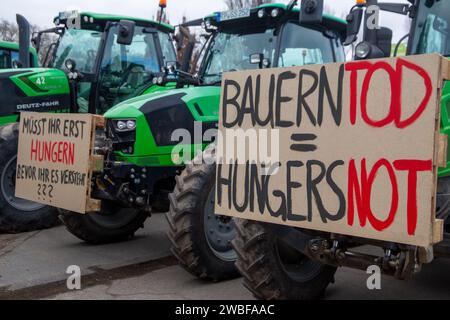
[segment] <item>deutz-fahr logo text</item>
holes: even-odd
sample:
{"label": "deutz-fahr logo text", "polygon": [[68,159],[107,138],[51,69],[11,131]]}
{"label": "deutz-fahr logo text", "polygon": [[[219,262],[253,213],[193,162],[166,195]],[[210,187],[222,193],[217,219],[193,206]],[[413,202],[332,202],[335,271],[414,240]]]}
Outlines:
{"label": "deutz-fahr logo text", "polygon": [[26,110],[30,110],[43,108],[58,107],[60,106],[60,102],[58,101],[47,101],[49,102],[45,102],[31,103],[21,104],[16,106],[17,110],[22,110],[20,111]]}

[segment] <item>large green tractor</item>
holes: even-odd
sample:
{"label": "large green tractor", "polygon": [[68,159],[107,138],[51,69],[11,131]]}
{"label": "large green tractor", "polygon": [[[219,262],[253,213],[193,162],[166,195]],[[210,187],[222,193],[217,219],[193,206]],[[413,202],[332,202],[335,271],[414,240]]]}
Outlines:
{"label": "large green tractor", "polygon": [[[50,227],[57,221],[58,215],[56,209],[14,197],[19,113],[23,111],[44,112],[65,112],[102,114],[122,101],[156,91],[169,89],[174,85],[168,82],[162,84],[161,70],[176,63],[176,57],[172,36],[175,28],[166,24],[148,20],[102,14],[69,12],[60,14],[55,20],[55,27],[39,33],[32,39],[39,52],[42,34],[52,34],[55,40],[44,55],[46,68],[34,68],[36,64],[30,62],[27,52],[30,45],[29,24],[24,18],[19,19],[21,32],[20,47],[20,69],[7,69],[0,72],[0,91],[1,95],[0,110],[0,168],[0,232],[21,232]],[[128,128],[134,124],[128,123]]]}
{"label": "large green tractor", "polygon": [[[299,10],[280,4],[270,4],[251,9],[213,14],[200,21],[209,36],[198,76],[194,77],[184,73],[178,73],[178,88],[126,101],[110,110],[104,115],[108,122],[106,136],[98,147],[106,157],[105,170],[94,178],[93,198],[102,199],[105,208],[125,208],[119,211],[105,210],[101,213],[83,215],[67,212],[62,215],[62,220],[73,234],[88,242],[100,243],[124,239],[134,234],[136,226],[142,224],[145,217],[137,208],[144,212],[155,210],[153,203],[164,202],[171,191],[176,190],[170,197],[171,206],[167,218],[170,226],[169,237],[172,243],[172,251],[184,267],[196,276],[217,280],[228,278],[236,274],[234,263],[237,256],[230,244],[236,233],[231,218],[215,216],[213,208],[214,190],[214,165],[188,164],[188,160],[214,140],[217,130],[222,72],[273,67],[284,67],[344,61],[345,55],[342,43],[345,38],[346,25],[345,21],[326,15],[321,23],[306,25],[299,24]],[[190,26],[201,23],[197,21],[186,25]],[[128,122],[136,124],[127,129]]]}
{"label": "large green tractor", "polygon": [[[393,243],[371,241],[367,239],[345,237],[295,228],[239,219],[235,221],[238,232],[233,244],[238,254],[237,265],[244,278],[244,285],[259,299],[316,299],[321,297],[330,283],[334,281],[334,276],[338,267],[344,266],[366,271],[369,266],[377,265],[383,273],[402,279],[410,277],[414,272],[419,271],[422,263],[428,262],[423,250],[416,247],[404,246]],[[354,43],[364,20],[364,40],[355,47],[355,59],[359,60],[375,58],[390,57],[391,49],[392,31],[385,28],[378,29],[370,28],[366,22],[371,21],[376,10],[365,10],[374,4],[381,10],[406,15],[412,19],[410,32],[396,45],[395,54],[402,41],[409,37],[407,55],[431,53],[436,52],[448,57],[450,53],[450,1],[411,0],[407,3],[380,3],[376,0],[369,0],[353,7],[349,16],[347,43]],[[446,167],[438,172],[438,180],[436,217],[444,221],[444,241],[434,246],[431,250],[433,257],[450,258],[450,161]],[[446,134],[450,133],[449,111],[450,103],[450,85],[447,81],[442,94],[441,121],[441,131]],[[382,255],[374,255],[375,249],[370,253],[358,251],[358,246],[371,245],[381,249]],[[315,251],[309,245],[320,243],[325,245],[324,250]]]}
{"label": "large green tractor", "polygon": [[[19,46],[17,43],[7,42],[0,41],[0,69],[10,69],[16,67],[20,67],[19,58]],[[31,67],[38,67],[39,65],[37,52],[35,48],[30,48],[29,50],[31,65]]]}

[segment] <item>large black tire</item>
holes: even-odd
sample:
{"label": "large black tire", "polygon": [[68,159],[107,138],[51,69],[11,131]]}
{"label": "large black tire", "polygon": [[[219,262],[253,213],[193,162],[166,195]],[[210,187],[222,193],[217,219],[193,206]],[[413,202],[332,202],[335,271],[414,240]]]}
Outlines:
{"label": "large black tire", "polygon": [[266,300],[312,300],[321,298],[329,284],[334,281],[335,267],[323,265],[318,262],[314,262],[281,242],[266,228],[264,223],[239,219],[235,219],[237,234],[233,244],[238,256],[236,265],[244,279],[244,286],[250,290],[256,298]]}
{"label": "large black tire", "polygon": [[437,189],[436,206],[436,218],[444,220],[444,230],[446,233],[450,233],[450,177],[443,177],[438,179]]}
{"label": "large black tire", "polygon": [[150,216],[147,212],[122,208],[103,202],[102,213],[89,213],[84,215],[63,210],[60,211],[60,218],[70,233],[82,240],[88,243],[96,245],[101,244],[105,244],[123,241],[131,239],[138,230],[144,227],[145,220]]}
{"label": "large black tire", "polygon": [[170,210],[166,215],[169,225],[168,237],[172,245],[172,252],[182,267],[195,276],[201,279],[216,281],[220,281],[237,277],[238,273],[235,264],[236,255],[230,244],[235,235],[234,225],[232,219],[215,215],[213,210],[214,206],[215,182],[215,164],[207,164],[202,162],[202,164],[189,164],[181,175],[176,177],[176,186],[174,192],[169,195],[170,203]]}
{"label": "large black tire", "polygon": [[55,208],[20,199],[14,196],[18,143],[19,127],[18,123],[0,127],[0,232],[13,233],[27,232],[49,228],[57,224],[58,220],[57,210]]}

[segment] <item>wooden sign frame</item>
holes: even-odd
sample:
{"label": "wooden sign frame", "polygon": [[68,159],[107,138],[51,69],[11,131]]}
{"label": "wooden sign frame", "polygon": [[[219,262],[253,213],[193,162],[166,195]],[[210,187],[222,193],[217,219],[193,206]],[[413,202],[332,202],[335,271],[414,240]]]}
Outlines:
{"label": "wooden sign frame", "polygon": [[[339,234],[426,247],[443,240],[443,221],[435,218],[437,179],[438,167],[447,167],[447,136],[440,133],[441,96],[444,80],[450,80],[450,62],[437,54],[301,67],[257,70],[227,73],[223,77],[219,127],[217,179],[216,184],[216,214]],[[264,194],[259,191],[264,181],[261,177],[257,185],[247,186],[257,180],[250,172],[261,169],[262,162],[250,160],[251,146],[245,145],[245,159],[237,159],[234,154],[239,146],[226,135],[236,129],[279,131],[281,174],[270,176],[271,184]],[[295,167],[306,168],[315,159],[330,167],[335,156],[344,162],[335,165],[345,169],[326,174],[326,179],[334,180],[334,186],[340,186],[343,196],[323,189],[325,195],[318,205],[316,190],[311,191],[306,177],[315,173],[301,173],[289,181],[291,190],[304,186],[309,190],[295,196],[288,194],[284,179],[290,163],[296,162]],[[342,214],[341,205],[345,204],[344,215],[318,215],[319,207],[326,203]],[[391,178],[391,186],[382,184],[372,186],[378,178]],[[414,180],[417,188],[416,203],[410,199],[414,193],[409,191]],[[404,167],[413,163],[424,167],[415,171],[415,180],[411,169]],[[310,111],[322,110],[316,118],[306,111],[305,100]],[[364,182],[371,181],[370,187],[360,187]],[[339,97],[342,97],[341,114],[338,108]],[[312,92],[308,98],[304,94],[308,87]],[[295,137],[300,143],[287,145]],[[255,143],[261,139],[261,135],[257,133]],[[307,75],[316,80],[305,81]],[[358,190],[363,193],[358,201]],[[263,122],[261,114],[268,116]],[[350,179],[350,174],[355,172],[356,176]],[[303,152],[300,156],[292,150]],[[269,209],[271,205],[281,210]],[[298,121],[300,108],[303,113]],[[233,150],[233,157],[226,153]],[[379,168],[387,169],[379,174]],[[363,176],[367,164],[367,175]],[[334,188],[331,183],[328,189]]]}
{"label": "wooden sign frame", "polygon": [[[91,182],[94,173],[103,171],[104,156],[94,154],[96,131],[105,129],[105,119],[101,116],[86,114],[65,114],[22,112],[20,118],[17,169],[16,191],[16,197],[39,203],[82,214],[101,211],[101,200],[93,199],[91,195],[92,187]],[[77,183],[67,182],[67,172],[80,178]],[[35,171],[34,175],[27,174],[26,170],[30,172]]]}

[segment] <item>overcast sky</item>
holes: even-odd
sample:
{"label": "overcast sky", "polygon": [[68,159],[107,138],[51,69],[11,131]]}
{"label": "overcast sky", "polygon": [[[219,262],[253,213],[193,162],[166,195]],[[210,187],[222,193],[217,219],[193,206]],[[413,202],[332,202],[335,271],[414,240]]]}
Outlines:
{"label": "overcast sky", "polygon": [[[0,19],[4,18],[11,21],[15,19],[15,14],[20,13],[29,19],[31,23],[36,24],[42,27],[51,27],[53,19],[58,12],[67,10],[76,9],[83,11],[92,11],[102,13],[110,13],[140,17],[145,18],[150,18],[154,17],[158,6],[159,0],[15,0],[10,2],[6,5],[2,5],[0,12]],[[227,9],[222,0],[167,0],[168,4],[167,13],[171,23],[175,25],[179,23],[184,15],[191,19],[201,18],[213,12]],[[399,38],[406,33],[405,24],[405,19],[396,15],[386,14],[382,16],[382,23],[394,28],[395,38]],[[345,16],[356,0],[325,0],[326,5],[332,8],[339,15]],[[274,0],[278,2],[286,3],[290,0]]]}

